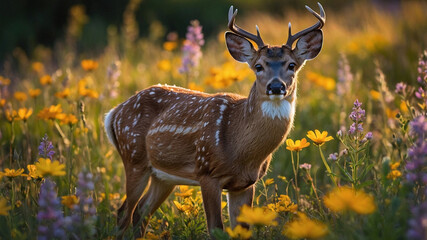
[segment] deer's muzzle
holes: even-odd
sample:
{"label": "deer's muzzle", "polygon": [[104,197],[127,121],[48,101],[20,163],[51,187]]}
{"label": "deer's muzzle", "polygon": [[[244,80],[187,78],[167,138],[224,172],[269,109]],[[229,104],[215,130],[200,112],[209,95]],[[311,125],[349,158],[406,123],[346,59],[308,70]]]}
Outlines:
{"label": "deer's muzzle", "polygon": [[287,91],[286,88],[286,84],[282,81],[277,78],[275,78],[267,85],[266,94],[269,95],[286,95]]}

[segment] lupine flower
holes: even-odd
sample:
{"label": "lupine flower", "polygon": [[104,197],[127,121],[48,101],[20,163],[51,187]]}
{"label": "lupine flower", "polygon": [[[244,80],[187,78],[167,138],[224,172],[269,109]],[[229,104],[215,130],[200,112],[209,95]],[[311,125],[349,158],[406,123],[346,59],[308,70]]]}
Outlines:
{"label": "lupine flower", "polygon": [[294,239],[299,239],[304,238],[313,239],[320,238],[324,236],[328,233],[328,229],[326,225],[318,221],[309,219],[304,213],[299,212],[297,219],[290,222],[286,223],[284,227],[283,234],[289,238]]}
{"label": "lupine flower", "polygon": [[346,210],[351,210],[357,213],[362,214],[369,214],[375,211],[376,207],[373,197],[360,190],[356,190],[350,187],[342,186],[344,187],[339,187],[335,189],[329,193],[324,197],[324,202],[325,206],[329,208],[331,211],[338,212],[342,212]]}
{"label": "lupine flower", "polygon": [[278,222],[274,219],[278,216],[275,212],[261,208],[256,207],[252,208],[247,205],[243,205],[240,210],[240,214],[237,218],[237,221],[246,223],[252,225],[268,225],[277,226]]}
{"label": "lupine flower", "polygon": [[340,59],[338,63],[338,69],[337,76],[338,80],[337,87],[337,95],[339,96],[343,96],[351,89],[351,85],[353,81],[354,78],[349,65],[348,60],[344,54],[342,54]]}
{"label": "lupine flower", "polygon": [[419,205],[414,207],[411,209],[412,217],[409,221],[409,229],[406,235],[408,239],[420,240],[424,240],[427,235],[427,228],[426,224],[427,218],[427,201],[425,201]]}
{"label": "lupine flower", "polygon": [[38,148],[39,152],[39,154],[38,155],[44,158],[47,158],[52,159],[55,153],[53,145],[51,141],[48,141],[48,137],[46,133],[45,135],[42,139]]}
{"label": "lupine flower", "polygon": [[427,51],[424,51],[422,55],[420,56],[418,64],[418,74],[417,81],[421,84],[425,85],[427,81]]}
{"label": "lupine flower", "polygon": [[248,229],[244,228],[240,225],[238,225],[233,229],[232,229],[229,227],[228,227],[225,229],[229,236],[233,239],[249,239],[252,235],[252,231]]}
{"label": "lupine flower", "polygon": [[41,186],[39,198],[38,203],[39,207],[39,211],[37,215],[38,225],[38,234],[37,239],[41,240],[44,239],[65,239],[66,235],[65,228],[67,224],[65,219],[61,210],[61,206],[55,190],[56,186],[54,182],[47,178]]}
{"label": "lupine flower", "polygon": [[80,236],[81,239],[92,239],[96,231],[95,224],[97,219],[96,214],[96,209],[92,195],[94,189],[93,176],[90,172],[80,172],[78,176],[77,186],[76,191],[76,196],[79,202],[72,207],[72,213],[71,218],[73,223],[70,230]]}
{"label": "lupine flower", "polygon": [[[365,119],[365,110],[361,108],[362,104],[362,103],[357,100],[359,99],[356,99],[353,106],[352,111],[349,116],[349,117],[353,122],[350,127],[347,134],[352,135],[359,136],[363,131],[363,122]],[[372,133],[369,133],[365,136],[368,137],[364,140],[370,140],[367,138],[372,138]]]}
{"label": "lupine flower", "polygon": [[191,69],[197,67],[202,56],[201,48],[204,44],[204,37],[202,31],[202,27],[197,20],[193,20],[187,30],[186,39],[182,48],[183,54],[182,64],[178,71],[181,73],[189,73]]}
{"label": "lupine flower", "polygon": [[332,136],[328,136],[328,132],[327,131],[323,131],[321,134],[320,131],[316,129],[313,133],[313,131],[308,131],[307,136],[309,138],[313,141],[315,145],[321,146],[326,142],[333,140],[333,138]]}

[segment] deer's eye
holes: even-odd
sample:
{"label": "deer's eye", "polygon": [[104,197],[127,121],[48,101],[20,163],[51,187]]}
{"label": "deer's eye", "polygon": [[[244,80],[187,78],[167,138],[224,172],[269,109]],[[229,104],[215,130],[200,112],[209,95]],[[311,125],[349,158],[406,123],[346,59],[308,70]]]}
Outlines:
{"label": "deer's eye", "polygon": [[288,70],[293,71],[295,70],[295,65],[296,67],[295,63],[290,63],[288,67]]}
{"label": "deer's eye", "polygon": [[260,72],[264,70],[263,66],[260,64],[256,64],[255,66],[256,72]]}

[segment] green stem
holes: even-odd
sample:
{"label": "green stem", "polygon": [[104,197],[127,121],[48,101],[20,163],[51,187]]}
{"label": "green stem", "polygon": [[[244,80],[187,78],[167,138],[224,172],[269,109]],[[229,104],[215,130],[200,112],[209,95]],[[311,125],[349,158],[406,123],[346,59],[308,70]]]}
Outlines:
{"label": "green stem", "polygon": [[321,158],[327,170],[328,174],[335,186],[336,188],[337,186],[337,184],[330,168],[328,164],[325,159],[325,158],[321,149],[321,147],[319,144],[318,148],[319,146],[319,150],[321,157]]}

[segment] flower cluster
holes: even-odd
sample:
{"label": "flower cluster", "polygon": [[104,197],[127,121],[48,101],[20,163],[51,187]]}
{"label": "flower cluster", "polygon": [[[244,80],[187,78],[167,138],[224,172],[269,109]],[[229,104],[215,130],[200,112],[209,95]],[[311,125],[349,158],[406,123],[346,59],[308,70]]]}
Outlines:
{"label": "flower cluster", "polygon": [[311,239],[320,238],[326,235],[329,231],[326,225],[316,220],[312,220],[307,217],[304,213],[298,212],[297,219],[287,223],[284,227],[283,234],[288,237],[292,239],[311,238]]}
{"label": "flower cluster", "polygon": [[351,89],[351,85],[353,81],[354,77],[352,73],[351,72],[350,65],[348,62],[348,60],[344,54],[343,53],[338,63],[338,67],[337,76],[338,80],[337,85],[337,95],[340,96],[345,96]]}
{"label": "flower cluster", "polygon": [[197,67],[202,56],[201,48],[204,44],[204,37],[202,31],[202,27],[197,20],[193,20],[187,30],[186,39],[182,48],[183,54],[182,64],[179,70],[180,73],[190,73],[191,69]]}
{"label": "flower cluster", "polygon": [[66,239],[66,232],[65,230],[69,222],[67,218],[64,218],[63,214],[61,210],[61,205],[59,200],[55,189],[56,185],[54,182],[47,178],[42,185],[40,190],[40,194],[38,202],[39,207],[39,211],[37,215],[38,225],[38,239]]}
{"label": "flower cluster", "polygon": [[276,203],[272,203],[267,205],[267,208],[273,211],[278,213],[281,212],[289,212],[296,213],[298,209],[298,205],[293,203],[288,195],[280,195],[277,202]]}
{"label": "flower cluster", "polygon": [[362,214],[370,214],[376,210],[376,206],[374,202],[374,198],[371,196],[360,190],[356,190],[352,188],[344,186],[345,187],[340,187],[336,188],[331,192],[327,194],[324,198],[324,202],[325,206],[329,208],[331,211],[338,212],[342,212],[347,210],[351,210],[357,213]]}
{"label": "flower cluster", "polygon": [[45,135],[42,139],[38,148],[39,153],[37,154],[42,157],[51,159],[52,161],[53,156],[55,153],[54,148],[52,142],[48,140],[48,137],[46,133]]}
{"label": "flower cluster", "polygon": [[73,222],[72,231],[81,236],[81,239],[92,238],[96,232],[95,224],[97,219],[96,212],[96,208],[92,197],[92,193],[94,189],[93,177],[92,173],[80,172],[78,176],[77,186],[76,193],[76,199],[73,199],[72,209],[72,213],[71,218]]}
{"label": "flower cluster", "polygon": [[240,215],[237,217],[237,221],[245,223],[252,225],[269,225],[276,226],[279,224],[275,220],[277,216],[277,213],[268,209],[265,209],[257,207],[252,208],[247,205],[243,205],[240,210]]}

